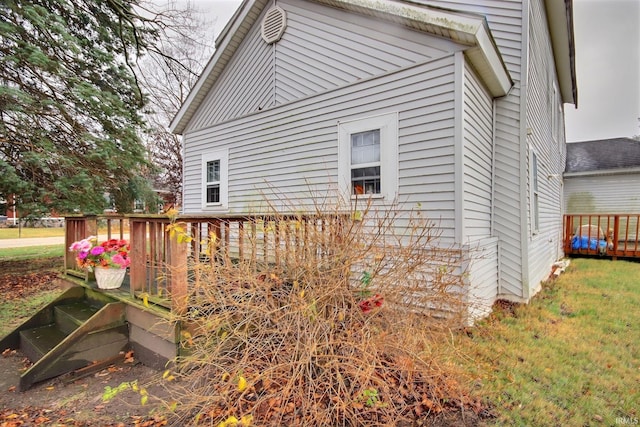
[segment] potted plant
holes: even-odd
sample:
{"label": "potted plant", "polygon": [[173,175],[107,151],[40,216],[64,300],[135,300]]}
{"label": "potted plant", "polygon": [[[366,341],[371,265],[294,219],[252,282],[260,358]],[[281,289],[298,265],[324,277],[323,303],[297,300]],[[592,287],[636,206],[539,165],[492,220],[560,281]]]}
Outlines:
{"label": "potted plant", "polygon": [[79,267],[95,273],[96,281],[99,288],[104,289],[114,289],[120,287],[125,277],[127,267],[132,263],[129,254],[130,247],[127,240],[111,239],[98,244],[98,238],[95,236],[90,236],[82,240],[74,242],[68,250],[77,252],[76,261]]}

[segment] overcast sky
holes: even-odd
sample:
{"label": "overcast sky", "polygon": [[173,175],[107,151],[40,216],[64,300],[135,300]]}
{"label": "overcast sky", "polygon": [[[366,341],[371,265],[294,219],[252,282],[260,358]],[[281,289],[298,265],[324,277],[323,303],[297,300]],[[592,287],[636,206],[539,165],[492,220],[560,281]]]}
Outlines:
{"label": "overcast sky", "polygon": [[578,87],[578,110],[568,103],[565,107],[566,117],[566,138],[570,142],[632,136],[640,134],[640,49],[640,0],[574,0],[574,28],[576,47],[576,67]]}
{"label": "overcast sky", "polygon": [[[574,28],[576,48],[576,68],[578,87],[578,110],[571,104],[565,104],[566,120],[566,138],[568,142],[624,137],[629,137],[640,134],[640,31],[640,0],[574,0]],[[207,10],[215,17],[215,35],[219,34],[240,4],[242,0],[193,0],[198,7]]]}

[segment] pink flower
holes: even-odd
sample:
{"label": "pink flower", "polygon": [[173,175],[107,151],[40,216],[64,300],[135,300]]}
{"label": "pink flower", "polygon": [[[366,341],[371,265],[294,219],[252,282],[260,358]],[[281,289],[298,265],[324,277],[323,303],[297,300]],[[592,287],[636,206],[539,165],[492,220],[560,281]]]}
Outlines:
{"label": "pink flower", "polygon": [[127,255],[130,249],[126,240],[111,239],[100,244],[98,244],[96,236],[90,236],[85,239],[75,242],[69,247],[69,250],[77,252],[77,263],[79,267],[91,270],[94,266],[99,266],[117,268],[126,268],[130,265],[131,261]]}
{"label": "pink flower", "polygon": [[101,246],[97,246],[93,248],[90,250],[91,255],[97,256],[105,252],[105,249]]}
{"label": "pink flower", "polygon": [[119,264],[121,268],[126,268],[130,265],[131,261],[130,258],[126,257],[126,259],[123,255],[119,254],[115,254],[111,259],[113,263]]}

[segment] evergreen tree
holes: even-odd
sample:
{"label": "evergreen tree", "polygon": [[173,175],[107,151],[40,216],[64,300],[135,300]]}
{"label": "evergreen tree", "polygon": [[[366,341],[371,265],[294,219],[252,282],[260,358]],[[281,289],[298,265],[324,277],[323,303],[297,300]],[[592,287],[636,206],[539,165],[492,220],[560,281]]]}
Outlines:
{"label": "evergreen tree", "polygon": [[133,70],[133,63],[158,37],[157,26],[137,13],[138,0],[2,0],[0,11],[0,198],[15,193],[19,209],[32,215],[38,215],[53,209],[58,212],[101,212],[105,205],[105,192],[125,191],[139,171],[147,168],[146,151],[139,137],[143,124],[140,112],[145,103]]}

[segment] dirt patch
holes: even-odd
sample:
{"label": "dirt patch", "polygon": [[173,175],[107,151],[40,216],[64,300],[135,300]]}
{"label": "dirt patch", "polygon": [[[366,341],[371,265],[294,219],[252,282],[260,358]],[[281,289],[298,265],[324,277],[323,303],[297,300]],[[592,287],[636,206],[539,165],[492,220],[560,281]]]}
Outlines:
{"label": "dirt patch", "polygon": [[[9,427],[16,426],[158,426],[167,424],[167,420],[158,414],[167,393],[161,373],[136,362],[135,357],[121,360],[111,365],[85,373],[80,377],[76,375],[67,375],[37,384],[29,390],[22,392],[18,391],[20,373],[28,366],[29,362],[20,352],[13,349],[0,349],[1,354],[0,361],[0,425]],[[20,301],[42,292],[58,288],[57,279],[59,272],[51,268],[59,268],[62,260],[48,259],[49,260],[0,261],[0,293],[5,301]],[[121,390],[113,394],[105,393],[109,388]],[[145,390],[146,396],[144,405],[141,390]]]}
{"label": "dirt patch", "polygon": [[[69,375],[40,383],[25,392],[17,391],[20,372],[26,365],[24,357],[18,352],[12,351],[0,358],[0,425],[14,426],[43,425],[87,426],[104,426],[165,425],[166,421],[164,417],[157,415],[162,405],[161,399],[166,395],[166,391],[160,383],[161,373],[140,364],[131,364],[117,363],[83,378],[77,379]],[[141,394],[133,390],[131,385],[135,380],[139,389],[145,389],[149,396],[145,406],[141,404]],[[107,386],[112,389],[123,388],[116,396],[108,400]],[[121,384],[130,384],[126,388]]]}

